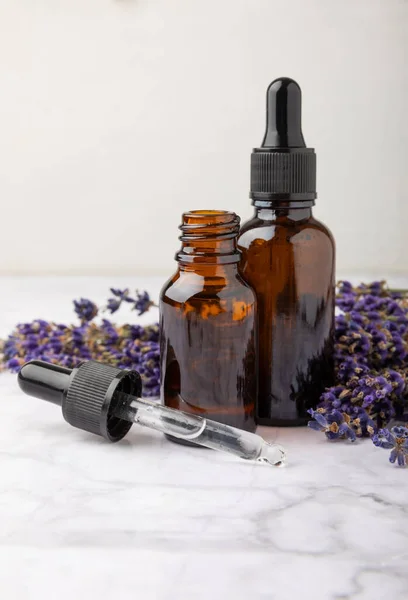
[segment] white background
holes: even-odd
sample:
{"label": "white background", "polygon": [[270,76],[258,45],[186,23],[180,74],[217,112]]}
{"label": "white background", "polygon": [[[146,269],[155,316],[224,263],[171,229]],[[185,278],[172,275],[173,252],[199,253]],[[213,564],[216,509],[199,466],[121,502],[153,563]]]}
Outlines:
{"label": "white background", "polygon": [[263,137],[265,90],[270,81],[281,74],[297,79],[303,89],[304,109],[303,128],[307,143],[318,152],[318,203],[314,213],[330,226],[337,240],[339,272],[390,275],[406,272],[408,209],[408,3],[401,0],[7,0],[0,0],[0,273],[73,273],[92,274],[171,273],[181,212],[196,208],[224,208],[234,210],[246,220],[252,211],[248,197],[250,151]]}

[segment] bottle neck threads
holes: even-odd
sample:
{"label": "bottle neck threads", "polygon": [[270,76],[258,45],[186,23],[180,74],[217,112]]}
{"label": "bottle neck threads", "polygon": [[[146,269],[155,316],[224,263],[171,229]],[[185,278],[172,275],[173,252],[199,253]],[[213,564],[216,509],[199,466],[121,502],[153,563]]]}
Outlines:
{"label": "bottle neck threads", "polygon": [[191,265],[196,264],[227,264],[238,263],[240,259],[240,254],[237,248],[237,237],[239,232],[240,220],[239,216],[232,212],[227,211],[205,210],[197,210],[184,213],[182,223],[179,227],[182,233],[180,237],[182,244],[180,251],[176,254],[176,260],[181,264]]}

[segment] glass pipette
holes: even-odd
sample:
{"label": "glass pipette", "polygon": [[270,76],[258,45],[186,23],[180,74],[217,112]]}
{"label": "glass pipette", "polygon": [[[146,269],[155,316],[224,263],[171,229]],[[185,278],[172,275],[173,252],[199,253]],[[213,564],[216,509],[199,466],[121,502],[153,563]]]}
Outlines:
{"label": "glass pipette", "polygon": [[140,375],[135,371],[123,370],[93,361],[86,361],[73,370],[41,361],[32,361],[23,365],[18,377],[20,388],[29,395],[46,400],[61,406],[65,420],[72,425],[95,434],[101,435],[110,441],[117,441],[123,438],[134,423],[156,430],[188,442],[229,453],[244,459],[279,466],[285,462],[285,451],[280,445],[268,443],[258,435],[201,417],[164,406],[154,401],[140,397],[142,388]]}

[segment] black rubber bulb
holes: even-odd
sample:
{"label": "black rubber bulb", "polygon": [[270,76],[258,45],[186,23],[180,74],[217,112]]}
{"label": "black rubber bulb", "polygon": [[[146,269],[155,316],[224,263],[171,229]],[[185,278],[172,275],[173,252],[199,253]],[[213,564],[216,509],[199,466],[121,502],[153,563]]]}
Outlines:
{"label": "black rubber bulb", "polygon": [[293,80],[285,77],[276,79],[270,84],[267,90],[267,122],[265,135],[262,144],[261,148],[302,148],[306,147],[305,141],[302,133],[301,120],[301,90],[298,84]]}
{"label": "black rubber bulb", "polygon": [[42,399],[60,406],[62,406],[65,395],[69,386],[72,370],[61,366],[47,363],[40,361],[31,361],[23,365],[18,375],[18,383],[23,392],[31,396]]}

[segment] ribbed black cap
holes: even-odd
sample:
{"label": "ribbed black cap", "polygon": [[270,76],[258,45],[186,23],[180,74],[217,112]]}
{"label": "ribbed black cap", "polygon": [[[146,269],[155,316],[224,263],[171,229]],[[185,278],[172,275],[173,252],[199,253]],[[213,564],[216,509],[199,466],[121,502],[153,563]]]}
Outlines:
{"label": "ribbed black cap", "polygon": [[22,390],[29,395],[40,398],[61,406],[63,415],[66,421],[74,427],[102,436],[109,441],[114,442],[123,438],[129,430],[132,423],[114,416],[117,394],[114,392],[123,392],[140,398],[142,391],[142,381],[138,372],[131,370],[124,370],[94,361],[86,361],[73,370],[41,361],[31,361],[23,366],[18,375],[18,382]]}
{"label": "ribbed black cap", "polygon": [[254,149],[251,158],[251,189],[250,196],[256,201],[277,201],[281,200],[302,201],[308,201],[316,199],[316,156],[313,148],[306,148],[301,126],[301,90],[299,86],[294,80],[287,78],[280,78],[273,81],[267,89],[267,122],[265,135],[261,147]]}
{"label": "ribbed black cap", "polygon": [[140,375],[135,371],[122,370],[111,366],[94,361],[88,361],[80,366],[74,376],[67,390],[66,396],[62,404],[62,410],[65,420],[73,426],[102,436],[111,441],[117,441],[125,436],[131,427],[131,423],[113,416],[113,403],[115,399],[114,392],[119,391],[141,397],[142,385]]}

